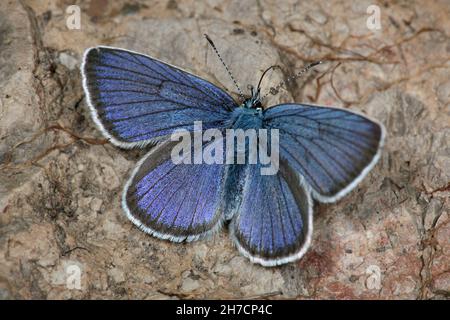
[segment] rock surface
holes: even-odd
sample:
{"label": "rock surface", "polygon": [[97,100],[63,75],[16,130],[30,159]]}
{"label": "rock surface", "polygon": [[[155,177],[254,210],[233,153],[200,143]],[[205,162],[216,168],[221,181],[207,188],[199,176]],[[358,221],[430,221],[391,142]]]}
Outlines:
{"label": "rock surface", "polygon": [[[69,0],[34,1],[0,1],[0,299],[131,298],[158,299],[185,298],[232,298],[447,299],[450,293],[450,7],[447,1],[437,1],[423,6],[419,0],[380,5],[381,30],[369,30],[367,8],[374,1],[196,1],[162,0],[155,5],[141,1],[80,0],[81,30],[67,28]],[[363,112],[384,122],[388,133],[386,145],[379,163],[354,191],[336,204],[315,204],[314,238],[311,248],[302,260],[282,267],[266,268],[254,265],[238,254],[224,230],[210,239],[188,244],[174,244],[145,235],[127,220],[120,207],[120,195],[124,182],[145,150],[121,150],[106,142],[95,127],[87,111],[78,70],[83,52],[88,47],[101,44],[127,48],[149,54],[194,72],[233,91],[233,85],[203,37],[204,32],[213,38],[240,84],[254,84],[267,66],[277,64],[285,71],[272,73],[262,85],[266,89],[294,73],[308,62],[322,60],[326,63],[269,100],[268,104],[290,101],[307,102],[339,106]]]}

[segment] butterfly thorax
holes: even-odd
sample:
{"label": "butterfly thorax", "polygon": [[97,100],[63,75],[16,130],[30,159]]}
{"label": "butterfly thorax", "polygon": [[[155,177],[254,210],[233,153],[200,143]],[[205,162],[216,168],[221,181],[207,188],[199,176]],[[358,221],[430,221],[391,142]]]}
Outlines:
{"label": "butterfly thorax", "polygon": [[260,129],[262,126],[262,109],[260,108],[257,109],[255,108],[240,107],[235,109],[233,113],[231,128],[236,129],[244,129],[242,130],[251,129]]}

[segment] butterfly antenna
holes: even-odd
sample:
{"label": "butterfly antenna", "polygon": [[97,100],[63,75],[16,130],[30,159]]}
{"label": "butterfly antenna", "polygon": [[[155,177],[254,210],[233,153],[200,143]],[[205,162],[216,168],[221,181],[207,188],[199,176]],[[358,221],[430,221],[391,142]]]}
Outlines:
{"label": "butterfly antenna", "polygon": [[273,65],[271,66],[264,71],[263,74],[262,74],[257,86],[257,90],[260,90],[260,87],[263,79],[267,72],[271,70],[271,69],[280,68],[281,70],[281,67],[277,65]]}
{"label": "butterfly antenna", "polygon": [[220,60],[228,73],[233,82],[237,89],[242,100],[245,100],[245,97],[242,92],[231,72],[227,65],[225,63],[217,49],[214,43],[209,37],[207,34],[204,34],[205,37],[214,50]]}
{"label": "butterfly antenna", "polygon": [[312,68],[318,65],[323,63],[323,61],[318,61],[310,64],[301,70],[296,74],[290,77],[285,81],[281,81],[276,87],[271,87],[269,92],[264,95],[261,99],[261,100],[268,96],[270,92],[270,94],[274,95],[278,94],[280,88],[284,87],[284,85],[300,77]]}

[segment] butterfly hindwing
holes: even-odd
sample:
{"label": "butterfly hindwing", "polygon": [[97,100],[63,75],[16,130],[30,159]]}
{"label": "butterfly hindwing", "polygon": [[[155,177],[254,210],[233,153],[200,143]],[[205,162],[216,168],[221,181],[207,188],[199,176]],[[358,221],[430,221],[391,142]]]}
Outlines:
{"label": "butterfly hindwing", "polygon": [[282,104],[270,108],[264,111],[264,125],[268,128],[279,129],[280,135],[280,156],[286,159],[292,168],[300,174],[311,188],[314,198],[322,202],[332,202],[338,200],[354,188],[357,184],[377,162],[384,140],[384,126],[359,114],[342,109],[299,104]]}
{"label": "butterfly hindwing", "polygon": [[203,121],[203,129],[222,127],[229,118],[230,113],[237,105],[228,94],[209,82],[187,72],[145,55],[126,50],[107,47],[95,47],[85,51],[82,69],[83,85],[93,118],[105,136],[118,146],[127,147],[141,146],[167,136],[176,129],[182,128],[192,130],[194,121]]}
{"label": "butterfly hindwing", "polygon": [[238,213],[234,217],[230,226],[231,236],[241,253],[248,257],[252,261],[265,266],[275,266],[299,259],[306,251],[311,241],[312,229],[312,202],[308,188],[292,170],[287,165],[282,163],[279,172],[274,175],[260,175],[260,165],[249,165],[241,203]]}
{"label": "butterfly hindwing", "polygon": [[160,238],[178,242],[196,240],[213,232],[221,226],[222,216],[220,209],[223,186],[223,178],[225,166],[220,164],[195,164],[175,163],[171,157],[171,152],[175,142],[167,141],[155,147],[140,161],[126,185],[123,193],[122,204],[125,211],[130,220],[144,231]]}

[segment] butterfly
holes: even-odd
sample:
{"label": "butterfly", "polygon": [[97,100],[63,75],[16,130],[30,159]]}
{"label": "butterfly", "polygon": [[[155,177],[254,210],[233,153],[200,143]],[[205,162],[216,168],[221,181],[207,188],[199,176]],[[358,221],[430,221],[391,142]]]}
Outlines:
{"label": "butterfly", "polygon": [[[304,104],[286,103],[263,109],[259,90],[252,90],[252,96],[239,104],[227,93],[210,82],[181,69],[144,54],[112,47],[99,46],[85,50],[81,68],[84,92],[93,120],[104,136],[117,146],[123,148],[143,147],[150,144],[155,145],[137,164],[125,185],[122,196],[122,206],[128,218],[143,231],[156,237],[177,242],[198,240],[216,232],[227,222],[232,240],[242,254],[253,262],[266,266],[280,265],[300,259],[310,246],[313,227],[313,199],[326,203],[335,202],[351,191],[367,174],[379,159],[386,131],[382,124],[361,114],[344,109]],[[222,131],[244,128],[278,130],[280,166],[277,174],[265,175],[260,174],[260,164],[211,164],[173,163],[171,153],[175,143],[170,137],[175,130],[194,132],[194,121],[202,121],[202,130],[215,129]],[[202,152],[211,142],[206,141],[194,147]]]}

